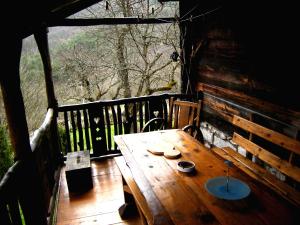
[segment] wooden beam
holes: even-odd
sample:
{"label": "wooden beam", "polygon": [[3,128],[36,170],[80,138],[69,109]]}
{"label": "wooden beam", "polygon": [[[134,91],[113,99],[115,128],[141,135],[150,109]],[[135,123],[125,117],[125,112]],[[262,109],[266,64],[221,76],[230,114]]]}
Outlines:
{"label": "wooden beam", "polygon": [[51,58],[50,57],[48,41],[47,28],[43,27],[45,28],[41,28],[38,32],[34,34],[35,39],[37,43],[40,54],[42,59],[45,77],[46,90],[48,102],[48,108],[51,108],[56,109],[58,104],[56,99],[55,94],[52,76]]}
{"label": "wooden beam", "polygon": [[65,18],[86,8],[103,0],[64,0],[64,3],[60,3],[53,7],[50,13],[50,20],[52,20],[54,18]]}
{"label": "wooden beam", "polygon": [[7,51],[5,55],[5,59],[6,63],[4,65],[3,71],[6,71],[6,75],[2,74],[0,78],[2,92],[6,114],[10,137],[11,142],[14,150],[15,155],[15,159],[22,159],[27,158],[32,154],[30,145],[28,128],[26,119],[25,108],[22,94],[20,84],[19,70],[22,45],[22,40],[12,38],[12,40],[9,40],[5,43]]}
{"label": "wooden beam", "polygon": [[57,126],[58,104],[55,94],[54,86],[52,76],[51,58],[50,57],[48,41],[48,37],[47,33],[48,31],[46,27],[44,27],[34,34],[35,39],[37,43],[40,54],[42,59],[44,71],[45,81],[46,90],[48,103],[48,109],[53,109],[54,112],[53,125],[51,133],[51,138],[55,151],[53,151],[54,156],[57,160],[56,163],[59,163],[60,153],[61,149],[59,141],[58,128]]}
{"label": "wooden beam", "polygon": [[130,17],[127,17],[123,18],[105,18],[85,19],[64,19],[51,21],[48,25],[49,26],[85,26],[106,25],[112,25],[131,24],[157,24],[168,23],[172,23],[176,22],[176,19],[172,17],[164,18],[146,18]]}

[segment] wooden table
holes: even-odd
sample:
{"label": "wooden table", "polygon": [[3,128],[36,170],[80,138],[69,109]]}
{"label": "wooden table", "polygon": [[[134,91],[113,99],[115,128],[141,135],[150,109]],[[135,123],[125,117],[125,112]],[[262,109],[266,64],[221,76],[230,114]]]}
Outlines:
{"label": "wooden table", "polygon": [[[300,224],[300,210],[295,207],[286,201],[266,186],[248,176],[236,167],[230,168],[230,175],[247,183],[251,189],[251,194],[245,199],[237,201],[222,200],[216,198],[208,193],[204,187],[207,180],[214,177],[226,175],[226,171],[227,167],[224,161],[196,140],[186,133],[180,130],[167,130],[153,132],[130,134],[115,136],[115,140],[119,147],[123,155],[124,164],[120,163],[120,159],[116,160],[122,174],[126,181],[130,182],[129,186],[142,214],[144,215],[145,222],[149,224],[160,224],[164,225],[171,224],[185,225],[202,224],[254,225],[259,224]],[[150,148],[168,148],[173,145],[181,152],[182,156],[177,159],[167,159],[162,156],[154,155],[146,150]],[[193,174],[182,173],[177,170],[177,162],[180,160],[192,160],[196,165],[196,170]]]}

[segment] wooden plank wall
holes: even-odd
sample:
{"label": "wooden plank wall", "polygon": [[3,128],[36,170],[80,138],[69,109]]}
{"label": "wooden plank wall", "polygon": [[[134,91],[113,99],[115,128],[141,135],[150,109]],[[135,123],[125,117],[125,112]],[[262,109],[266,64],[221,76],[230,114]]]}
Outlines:
{"label": "wooden plank wall", "polygon": [[[203,4],[191,12],[195,15],[219,7],[219,9],[198,19],[191,20],[191,30],[198,31],[191,34],[187,43],[191,42],[192,54],[192,79],[195,83],[194,87],[196,91],[203,91],[204,107],[205,116],[212,119],[216,116],[230,123],[233,115],[239,115],[250,119],[254,116],[254,120],[258,120],[265,125],[295,138],[300,127],[300,97],[298,85],[295,76],[297,65],[291,56],[291,51],[294,43],[290,28],[294,21],[288,16],[282,17],[278,16],[284,11],[285,6],[273,4],[271,9],[256,1],[211,1]],[[185,5],[185,11],[189,13],[189,9],[194,7],[192,1],[189,6]]]}

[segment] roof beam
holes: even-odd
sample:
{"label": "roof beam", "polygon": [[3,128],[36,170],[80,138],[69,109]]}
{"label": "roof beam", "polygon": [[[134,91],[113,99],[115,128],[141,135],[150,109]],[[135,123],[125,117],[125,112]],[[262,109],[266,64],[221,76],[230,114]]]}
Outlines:
{"label": "roof beam", "polygon": [[50,15],[51,19],[50,20],[54,18],[54,19],[65,18],[86,8],[99,2],[103,0],[70,0],[63,4],[62,4],[58,7],[54,8],[50,11]]}
{"label": "roof beam", "polygon": [[87,19],[64,19],[56,21],[50,22],[52,23],[46,24],[50,27],[55,26],[86,26],[105,25],[111,25],[132,24],[157,24],[168,23],[172,23],[176,22],[176,19],[172,17],[164,18],[143,18],[131,17],[127,17],[125,18],[107,18]]}

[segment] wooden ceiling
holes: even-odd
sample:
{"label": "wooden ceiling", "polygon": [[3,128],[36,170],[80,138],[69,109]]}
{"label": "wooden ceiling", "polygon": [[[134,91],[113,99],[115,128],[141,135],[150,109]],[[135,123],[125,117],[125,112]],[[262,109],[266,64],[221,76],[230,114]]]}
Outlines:
{"label": "wooden ceiling", "polygon": [[5,3],[5,8],[8,9],[7,14],[11,14],[6,18],[10,18],[6,21],[10,21],[6,25],[8,36],[16,36],[19,38],[23,38],[28,36],[34,33],[38,29],[42,26],[47,26],[48,22],[58,21],[67,17],[102,0],[28,0],[26,1],[22,1],[16,6],[15,2],[9,0],[9,3]]}

